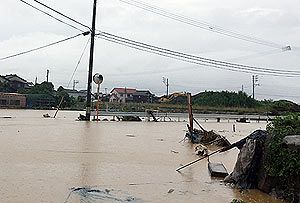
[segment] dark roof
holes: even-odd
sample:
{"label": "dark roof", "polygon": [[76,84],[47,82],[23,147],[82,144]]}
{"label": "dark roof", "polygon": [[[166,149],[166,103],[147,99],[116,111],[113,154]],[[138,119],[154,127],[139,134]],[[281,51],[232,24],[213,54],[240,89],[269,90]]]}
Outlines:
{"label": "dark roof", "polygon": [[10,81],[15,81],[27,84],[29,83],[24,79],[15,74],[9,74],[11,75],[6,75],[5,78]]}
{"label": "dark roof", "polygon": [[5,78],[5,77],[0,75],[0,82],[3,81],[9,82],[9,80]]}
{"label": "dark roof", "polygon": [[146,96],[152,95],[152,93],[148,90],[138,90],[132,95]]}
{"label": "dark roof", "polygon": [[113,91],[117,91],[116,92],[125,94],[125,92],[128,94],[132,94],[136,92],[138,90],[131,88],[114,88],[111,92],[112,94]]}

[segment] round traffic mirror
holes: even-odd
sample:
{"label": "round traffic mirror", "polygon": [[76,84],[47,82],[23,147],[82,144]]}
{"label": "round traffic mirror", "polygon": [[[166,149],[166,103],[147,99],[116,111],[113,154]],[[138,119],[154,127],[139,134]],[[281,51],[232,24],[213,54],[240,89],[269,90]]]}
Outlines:
{"label": "round traffic mirror", "polygon": [[103,76],[101,74],[97,73],[93,76],[93,81],[97,84],[99,85],[100,84],[103,82]]}

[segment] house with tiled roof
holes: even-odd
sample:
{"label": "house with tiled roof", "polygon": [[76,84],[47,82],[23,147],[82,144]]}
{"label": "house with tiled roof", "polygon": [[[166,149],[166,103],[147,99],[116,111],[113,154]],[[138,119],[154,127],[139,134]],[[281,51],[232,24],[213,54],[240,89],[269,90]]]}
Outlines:
{"label": "house with tiled roof", "polygon": [[31,82],[29,82],[19,76],[15,74],[12,74],[4,76],[5,79],[9,81],[10,87],[15,91],[16,91],[20,89],[29,88],[33,86],[33,83]]}
{"label": "house with tiled roof", "polygon": [[115,88],[110,92],[111,94],[109,101],[111,102],[126,103],[130,102],[139,103],[152,103],[153,101],[154,95],[148,90],[139,90],[132,88]]}
{"label": "house with tiled roof", "polygon": [[9,80],[5,78],[5,77],[0,75],[0,83],[9,83]]}
{"label": "house with tiled roof", "polygon": [[111,94],[109,101],[112,102],[117,102],[122,103],[133,102],[133,94],[136,93],[137,90],[132,88],[128,88],[124,87],[126,88],[115,88],[110,92]]}

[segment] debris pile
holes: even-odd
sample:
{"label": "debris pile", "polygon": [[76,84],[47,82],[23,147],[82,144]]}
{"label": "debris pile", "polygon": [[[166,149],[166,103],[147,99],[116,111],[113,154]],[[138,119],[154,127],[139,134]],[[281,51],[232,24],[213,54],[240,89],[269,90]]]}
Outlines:
{"label": "debris pile", "polygon": [[[300,136],[286,136],[282,139],[276,140],[278,145],[274,145],[274,138],[275,136],[268,131],[257,130],[245,138],[236,143],[235,143],[230,146],[223,149],[222,151],[226,151],[236,146],[240,151],[236,164],[232,173],[224,179],[224,182],[229,183],[233,186],[242,189],[253,189],[255,188],[267,193],[277,198],[281,198],[293,203],[300,203],[300,179],[299,177],[300,171],[299,163],[300,143],[296,140],[300,140]],[[284,156],[280,159],[281,163],[269,161],[281,156]],[[271,151],[274,146],[276,151],[279,147],[279,153],[275,153]],[[276,170],[281,171],[289,171],[282,173],[277,173]],[[292,160],[288,160],[290,155],[293,157]],[[297,155],[295,157],[291,154]]]}
{"label": "debris pile", "polygon": [[212,130],[210,131],[195,129],[192,130],[194,131],[189,130],[186,134],[185,136],[190,139],[192,143],[197,144],[202,144],[207,146],[212,144],[219,147],[225,147],[230,146],[230,142],[223,136],[220,135]]}
{"label": "debris pile", "polygon": [[262,156],[262,152],[267,134],[267,132],[262,130],[257,130],[245,138],[234,144],[228,147],[223,149],[222,151],[226,151],[236,146],[240,151],[236,164],[233,171],[230,175],[226,177],[224,181],[232,184],[239,188],[245,189],[249,189],[256,188],[258,184],[259,168]]}

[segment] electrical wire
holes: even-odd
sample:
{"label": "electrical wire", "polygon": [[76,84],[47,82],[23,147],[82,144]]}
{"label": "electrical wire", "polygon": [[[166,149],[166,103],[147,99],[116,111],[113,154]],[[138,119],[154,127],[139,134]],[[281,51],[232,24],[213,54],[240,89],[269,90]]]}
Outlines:
{"label": "electrical wire", "polygon": [[26,54],[39,50],[52,46],[59,44],[63,42],[68,41],[72,39],[76,38],[82,35],[85,36],[89,34],[89,32],[86,32],[79,34],[63,39],[52,43],[29,50],[25,51],[15,54],[0,58],[0,61],[6,60],[12,58],[22,55]]}
{"label": "electrical wire", "polygon": [[65,18],[66,18],[84,27],[89,29],[90,30],[92,29],[88,26],[68,16],[58,11],[43,3],[37,0],[32,0],[35,2],[52,11],[64,17]]}
{"label": "electrical wire", "polygon": [[128,43],[121,42],[117,40],[111,39],[104,37],[99,37],[99,38],[118,44],[135,49],[162,56],[178,60],[182,61],[199,65],[206,67],[211,67],[219,69],[232,71],[235,72],[240,72],[252,74],[256,74],[272,76],[285,77],[291,78],[296,77],[300,77],[296,75],[283,75],[277,74],[263,73],[255,71],[249,71],[241,69],[241,70],[235,68],[231,68],[222,66],[214,65],[207,63],[201,63],[196,61],[198,60],[193,60],[185,59],[185,57],[179,57],[161,53],[162,52],[156,52],[145,48],[141,48],[133,45],[129,45]]}
{"label": "electrical wire", "polygon": [[57,21],[58,21],[68,26],[73,28],[74,29],[78,30],[82,32],[84,32],[83,30],[76,27],[68,23],[63,21],[64,20],[59,19],[52,15],[42,10],[27,2],[23,0],[20,0],[21,2],[27,5],[40,12],[56,20]]}
{"label": "electrical wire", "polygon": [[[80,56],[78,61],[72,74],[68,84],[67,87],[68,89],[70,85],[72,80],[73,80],[75,74],[84,55],[84,53],[85,53],[90,40],[90,37],[86,44]],[[54,114],[53,118],[57,118],[56,117],[61,106],[64,100],[65,96],[62,96],[62,97],[59,103],[55,113]]]}
{"label": "electrical wire", "polygon": [[263,39],[258,38],[243,34],[232,31],[210,23],[204,22],[188,17],[181,15],[175,14],[161,8],[148,4],[144,2],[133,0],[118,0],[122,2],[142,9],[177,21],[203,29],[213,32],[214,32],[231,37],[242,40],[258,44],[276,48],[281,49],[283,49],[285,46],[272,42],[267,41]]}
{"label": "electrical wire", "polygon": [[82,54],[81,54],[79,59],[74,70],[68,83],[67,87],[68,89],[70,85],[79,66],[83,57],[85,53],[87,48],[90,41],[90,37],[87,41],[85,46],[82,52]]}
{"label": "electrical wire", "polygon": [[214,63],[218,63],[225,64],[231,66],[235,66],[242,67],[247,69],[247,68],[252,70],[253,69],[260,71],[264,71],[272,73],[284,74],[289,73],[300,74],[300,71],[283,70],[264,68],[260,67],[250,66],[233,63],[211,59],[206,58],[182,53],[180,52],[173,51],[169,49],[162,48],[155,46],[139,42],[125,38],[121,37],[105,32],[101,32],[100,35],[103,34],[101,35],[111,36],[111,37],[123,40],[128,41],[141,46],[146,46],[150,47],[154,49],[159,49],[165,51],[170,52],[173,54],[181,54],[188,57],[196,58],[201,60],[208,61]]}
{"label": "electrical wire", "polygon": [[[151,53],[155,52],[155,53],[159,52],[159,54],[163,54],[163,56],[167,55],[171,55],[173,57],[178,57],[183,58],[190,61],[195,61],[208,64],[213,65],[213,67],[218,66],[222,66],[223,68],[230,69],[238,70],[242,72],[255,73],[260,72],[260,74],[264,73],[273,74],[277,76],[283,75],[295,77],[296,76],[300,76],[300,71],[279,70],[273,69],[261,68],[252,66],[248,66],[237,64],[230,63],[222,61],[215,60],[202,57],[195,56],[174,51],[167,49],[161,48],[143,43],[131,40],[104,32],[101,32],[99,35],[103,37],[103,35],[106,40],[111,40],[114,42],[118,41],[117,42],[128,45],[132,48],[142,49],[146,49],[151,51]],[[205,64],[200,64],[203,65]]]}

